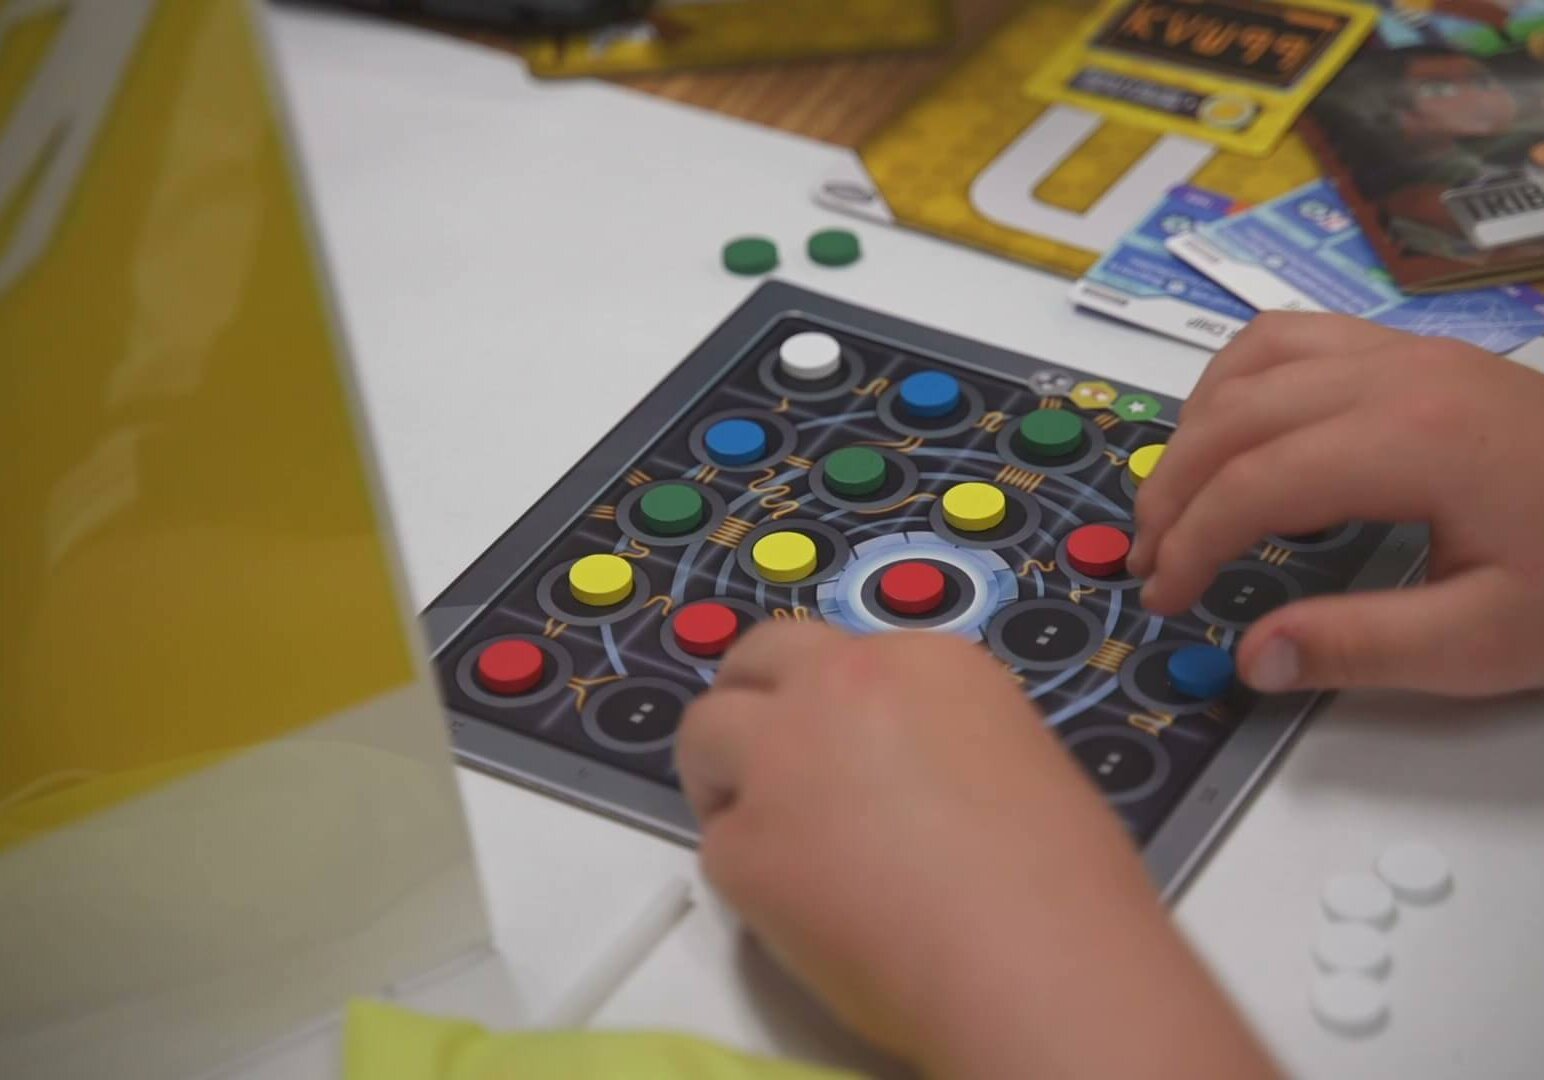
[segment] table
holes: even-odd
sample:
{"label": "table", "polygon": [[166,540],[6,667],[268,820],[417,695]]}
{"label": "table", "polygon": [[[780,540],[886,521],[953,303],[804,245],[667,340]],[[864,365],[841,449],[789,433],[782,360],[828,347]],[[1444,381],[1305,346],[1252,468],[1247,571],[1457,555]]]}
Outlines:
{"label": "table", "polygon": [[[720,242],[743,231],[767,232],[784,247],[787,279],[942,328],[1183,395],[1203,368],[1204,353],[1072,312],[1062,280],[922,236],[863,227],[867,259],[847,271],[822,270],[797,255],[805,235],[833,221],[806,194],[841,151],[599,83],[534,84],[510,58],[436,36],[302,9],[278,15],[278,53],[290,96],[415,602],[422,606],[754,287],[716,267]],[[1309,1076],[1533,1076],[1538,1070],[1537,1004],[1544,991],[1544,706],[1538,696],[1462,705],[1406,695],[1343,696],[1317,720],[1177,906],[1177,921],[1293,1074]],[[696,874],[688,851],[478,775],[462,778],[502,956],[407,993],[408,1000],[508,1027],[528,1021],[647,892],[674,874]],[[699,886],[699,905],[605,1005],[597,1025],[688,1029],[750,1049],[873,1066],[874,1062],[741,944],[731,917]],[[1318,889],[1327,873],[1366,867],[1385,844],[1411,835],[1432,840],[1451,857],[1459,884],[1441,907],[1403,911],[1393,936],[1392,1025],[1378,1038],[1350,1043],[1319,1030],[1305,1008]],[[324,1029],[246,1067],[256,1076],[331,1076],[331,1035]]]}

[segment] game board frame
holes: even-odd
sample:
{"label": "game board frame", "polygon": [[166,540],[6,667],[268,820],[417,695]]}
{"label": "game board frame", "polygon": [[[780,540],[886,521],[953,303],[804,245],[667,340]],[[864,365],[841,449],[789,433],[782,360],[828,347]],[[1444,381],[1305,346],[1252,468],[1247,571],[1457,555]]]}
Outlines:
{"label": "game board frame", "polygon": [[[1047,365],[1090,380],[1105,377],[1002,349],[864,309],[778,281],[764,283],[425,609],[421,618],[437,658],[482,611],[584,513],[597,496],[646,454],[655,439],[709,393],[778,320],[793,314],[871,339],[889,339],[915,355],[933,355],[949,365],[1019,382]],[[688,845],[696,843],[696,825],[683,796],[657,783],[540,740],[446,708],[456,755],[464,764]],[[1143,855],[1150,875],[1167,898],[1173,896],[1210,849],[1324,696],[1310,692],[1260,699],[1144,846]],[[1423,567],[1427,543],[1423,526],[1396,526],[1349,585],[1352,590],[1396,587],[1407,583]],[[1160,399],[1168,416],[1178,415],[1179,399],[1145,390]]]}

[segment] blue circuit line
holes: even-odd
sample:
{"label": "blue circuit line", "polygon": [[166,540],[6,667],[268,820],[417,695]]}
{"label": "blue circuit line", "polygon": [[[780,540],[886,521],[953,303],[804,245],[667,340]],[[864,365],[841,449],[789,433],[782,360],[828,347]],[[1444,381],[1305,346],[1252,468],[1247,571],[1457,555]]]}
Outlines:
{"label": "blue circuit line", "polygon": [[601,628],[601,634],[607,655],[611,662],[616,673],[625,676],[629,674],[622,661],[614,636],[611,624],[604,624]]}
{"label": "blue circuit line", "polygon": [[1047,717],[1046,722],[1048,726],[1055,727],[1087,710],[1109,696],[1118,687],[1118,678],[1112,677],[1100,685],[1096,690],[1069,703],[1061,709]]}

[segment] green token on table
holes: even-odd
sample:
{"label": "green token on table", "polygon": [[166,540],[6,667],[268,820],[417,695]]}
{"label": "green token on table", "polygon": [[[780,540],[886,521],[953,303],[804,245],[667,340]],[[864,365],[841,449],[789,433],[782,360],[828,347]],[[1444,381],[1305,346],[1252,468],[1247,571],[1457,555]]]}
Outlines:
{"label": "green token on table", "polygon": [[778,266],[778,253],[775,244],[769,239],[758,237],[747,237],[734,240],[725,245],[722,255],[725,268],[735,274],[751,276],[768,273]]}
{"label": "green token on table", "polygon": [[638,505],[645,526],[650,532],[660,536],[676,536],[691,532],[703,522],[706,501],[697,489],[685,484],[665,484],[651,489],[644,494]]}
{"label": "green token on table", "polygon": [[847,497],[860,498],[871,495],[882,487],[886,477],[887,463],[884,457],[876,451],[865,447],[848,447],[836,451],[826,458],[824,464],[824,476],[827,486],[836,493]]}
{"label": "green token on table", "polygon": [[1072,453],[1080,448],[1084,439],[1084,430],[1081,422],[1075,414],[1059,409],[1040,409],[1025,416],[1019,425],[1018,434],[1028,450],[1033,454],[1048,457],[1059,457]]}
{"label": "green token on table", "polygon": [[841,229],[831,229],[818,232],[810,237],[807,248],[809,256],[816,263],[830,267],[842,267],[857,262],[861,255],[861,249],[858,237],[852,232]]}

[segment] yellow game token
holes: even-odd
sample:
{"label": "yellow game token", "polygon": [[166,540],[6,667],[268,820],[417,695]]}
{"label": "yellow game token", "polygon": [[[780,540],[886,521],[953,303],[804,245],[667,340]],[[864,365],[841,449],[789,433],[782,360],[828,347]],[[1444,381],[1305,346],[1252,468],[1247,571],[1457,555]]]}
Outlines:
{"label": "yellow game token", "polygon": [[1002,491],[993,485],[982,482],[965,482],[952,487],[943,495],[942,506],[945,519],[950,526],[963,532],[981,532],[993,528],[1002,522],[1006,514],[1007,500]]}
{"label": "yellow game token", "polygon": [[571,567],[567,576],[574,599],[587,606],[606,607],[625,601],[633,590],[633,572],[630,563],[619,556],[611,554],[595,554],[578,559]]}
{"label": "yellow game token", "polygon": [[770,581],[785,583],[796,582],[808,577],[817,569],[818,555],[816,545],[807,535],[793,530],[770,533],[757,541],[752,550],[752,558],[759,572]]}
{"label": "yellow game token", "polygon": [[1138,449],[1130,455],[1127,465],[1134,485],[1139,486],[1152,475],[1165,451],[1165,444],[1151,444]]}

